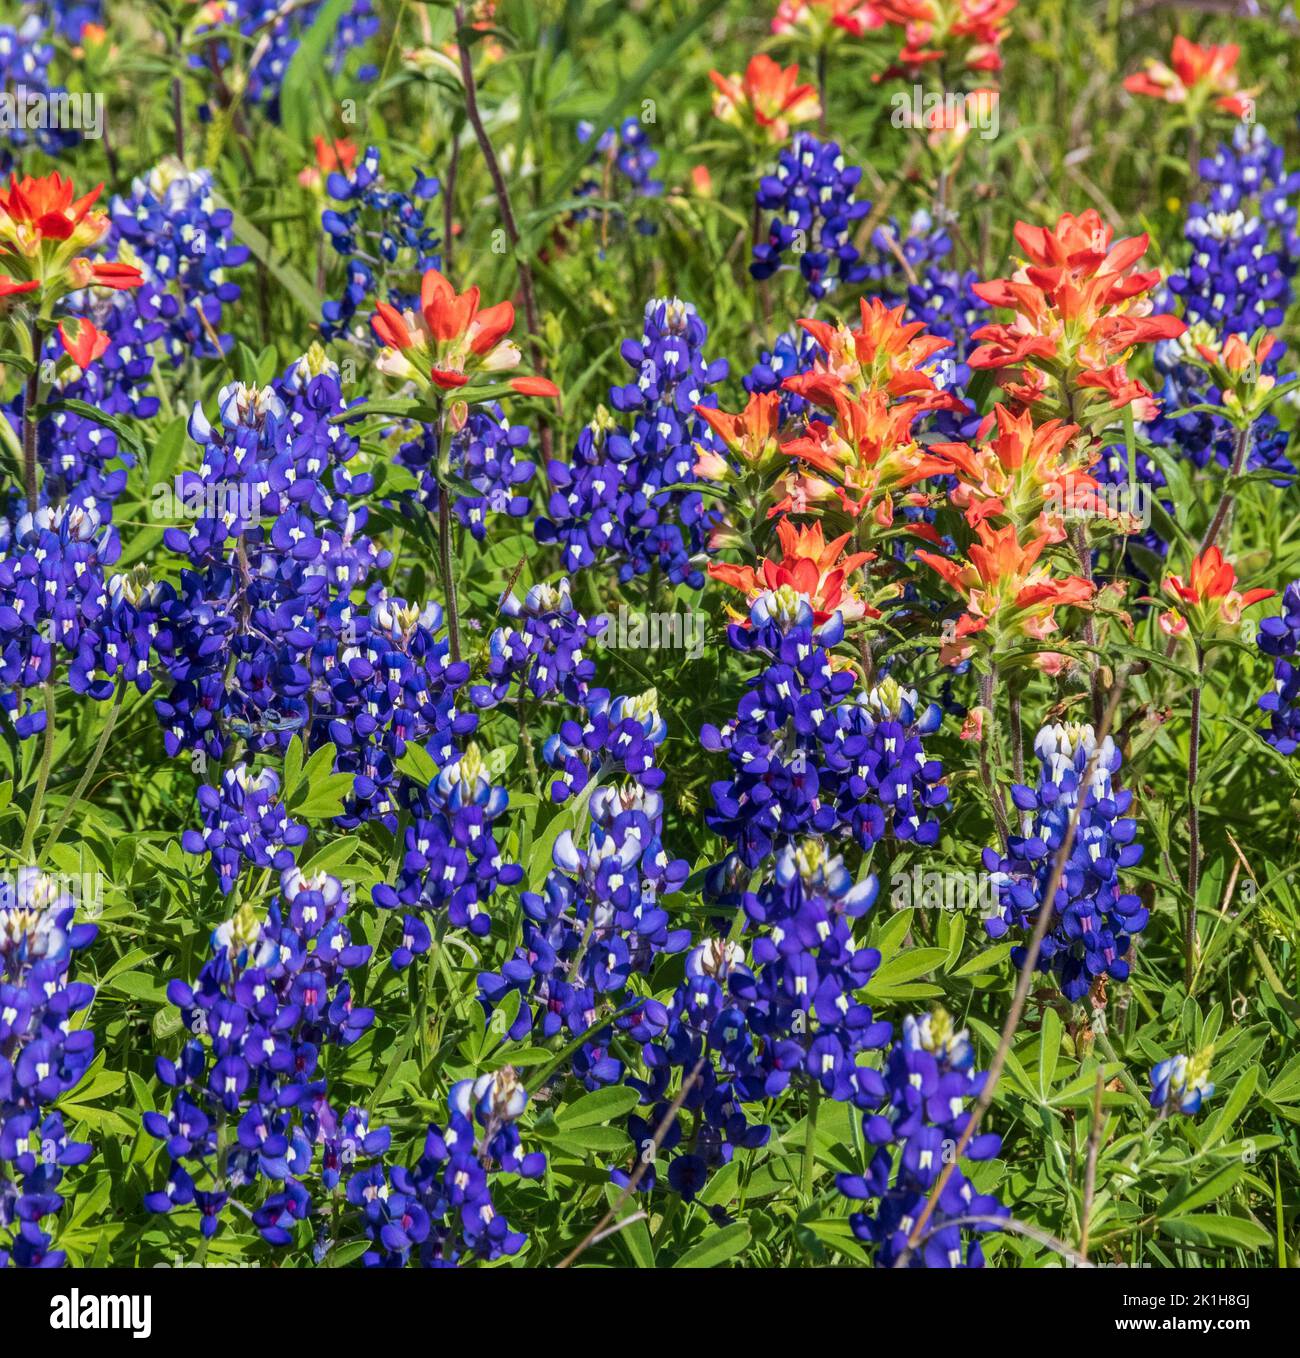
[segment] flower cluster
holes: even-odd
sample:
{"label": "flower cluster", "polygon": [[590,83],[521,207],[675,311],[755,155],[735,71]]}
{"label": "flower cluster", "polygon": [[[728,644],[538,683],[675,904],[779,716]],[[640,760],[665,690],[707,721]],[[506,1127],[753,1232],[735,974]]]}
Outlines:
{"label": "flower cluster", "polygon": [[812,603],[790,584],[756,596],[746,626],[732,624],[727,635],[734,649],[761,657],[767,666],[751,680],[733,721],[720,728],[705,724],[700,733],[704,749],[728,755],[731,776],[712,785],[714,807],[705,821],[731,844],[740,862],[752,871],[782,847],[809,834],[851,838],[865,849],[887,834],[926,845],[938,839],[937,809],[948,796],[940,764],[926,756],[921,738],[937,728],[941,714],[933,704],[918,715],[915,696],[888,680],[869,693],[853,696],[854,672],[835,665],[830,651],[843,634],[843,615],[837,611],[817,627]]}
{"label": "flower cluster", "polygon": [[[1113,785],[1123,759],[1109,735],[1099,748],[1091,725],[1044,725],[1034,742],[1041,769],[1036,786],[1013,785],[1011,798],[1022,817],[1023,833],[1010,835],[1005,853],[986,848],[982,859],[999,893],[1000,915],[985,922],[990,937],[1001,938],[1013,930],[1032,932],[1039,909],[1048,908],[1053,914],[1039,952],[1036,970],[1054,976],[1067,1000],[1080,1001],[1103,975],[1121,981],[1128,978],[1133,937],[1145,927],[1149,913],[1137,896],[1123,891],[1120,873],[1142,859],[1136,821],[1131,815],[1133,792]],[[1042,900],[1080,797],[1084,800],[1072,846],[1051,903]],[[1026,949],[1017,945],[1011,953],[1014,966],[1021,967]],[[1087,788],[1081,785],[1091,765]]]}
{"label": "flower cluster", "polygon": [[790,136],[792,125],[818,118],[821,111],[819,98],[813,84],[799,84],[799,69],[797,65],[784,68],[761,52],[752,57],[743,75],[725,76],[715,70],[709,72],[715,88],[713,111],[716,118],[771,144],[783,144]]}
{"label": "flower cluster", "polygon": [[537,1180],[545,1171],[545,1155],[539,1151],[522,1154],[517,1122],[527,1106],[528,1095],[511,1066],[477,1078],[455,1083],[448,1094],[449,1118],[445,1129],[429,1126],[421,1156],[412,1168],[376,1166],[352,1175],[347,1186],[347,1201],[359,1210],[363,1231],[372,1244],[362,1259],[367,1267],[402,1267],[414,1256],[425,1267],[453,1267],[472,1258],[488,1262],[519,1253],[528,1237],[513,1230],[492,1202],[492,1177],[507,1174]]}
{"label": "flower cluster", "polygon": [[350,142],[322,143],[317,146],[317,159],[323,170],[325,193],[342,207],[326,207],[321,216],[321,226],[345,266],[342,294],[323,303],[321,335],[326,339],[347,336],[365,341],[365,331],[352,323],[358,309],[366,299],[381,295],[401,310],[413,302],[407,278],[440,267],[439,238],[427,219],[427,203],[441,191],[438,179],[416,173],[407,193],[387,186],[382,172],[380,151],[371,145],[358,160]]}
{"label": "flower cluster", "polygon": [[1025,260],[1011,277],[975,285],[975,293],[989,304],[1016,312],[1014,322],[985,325],[972,336],[981,342],[968,361],[973,369],[1016,370],[1016,380],[1003,386],[1018,401],[1048,415],[1066,418],[1091,431],[1110,422],[1114,412],[1138,401],[1140,414],[1151,413],[1151,391],[1126,372],[1129,355],[1136,344],[1177,338],[1188,328],[1178,317],[1154,314],[1150,295],[1160,279],[1160,270],[1133,271],[1149,245],[1146,234],[1118,241],[1093,208],[1077,216],[1065,213],[1051,230],[1018,221],[1014,233]]}
{"label": "flower cluster", "polygon": [[[6,95],[19,101],[17,108],[24,108],[22,101],[50,98],[64,92],[51,78],[50,69],[55,57],[55,45],[48,40],[46,16],[39,12],[24,14],[18,24],[0,24],[0,88]],[[56,120],[40,119],[40,126],[29,129],[23,119],[11,118],[5,128],[4,145],[0,150],[0,174],[12,171],[16,153],[20,154],[32,142],[47,156],[57,156],[80,141],[80,134],[74,129],[48,124]]]}
{"label": "flower cluster", "polygon": [[231,736],[241,736],[254,750],[283,749],[308,718],[308,695],[328,653],[336,657],[353,619],[351,593],[388,560],[365,536],[366,510],[348,501],[374,484],[369,473],[352,474],[347,468],[358,444],[333,417],[345,412],[337,369],[316,346],[267,388],[228,384],[218,395],[219,419],[214,425],[197,405],[189,422],[190,436],[203,448],[200,467],[177,478],[176,499],[197,511],[163,533],[165,546],[186,559],[177,587],[163,586],[153,640],[172,685],[156,702],[169,754],[200,750],[207,759],[221,760]]}
{"label": "flower cluster", "polygon": [[[672,927],[660,897],[681,887],[689,869],[683,860],[669,860],[662,844],[663,797],[632,777],[621,783],[598,787],[591,796],[585,846],[581,847],[571,831],[564,830],[553,845],[553,867],[541,893],[523,892],[523,942],[499,972],[479,975],[479,997],[491,1014],[511,990],[519,991],[521,1003],[509,1034],[517,1039],[535,1028],[542,1039],[561,1034],[582,1037],[612,1008],[620,1012],[613,1027],[644,1039],[647,1030],[662,1031],[662,1006],[650,1002],[631,1014],[626,1013],[631,976],[647,974],[660,956],[681,952],[690,944],[690,930]],[[625,1072],[603,1032],[597,1031],[574,1055],[574,1071],[591,1088],[618,1081]]]}
{"label": "flower cluster", "polygon": [[871,204],[854,196],[863,173],[859,167],[846,165],[838,143],[822,141],[802,131],[779,155],[775,170],[761,179],[756,200],[757,210],[771,216],[766,238],[754,244],[750,273],[758,280],[770,278],[792,258],[796,260],[810,296],[819,301],[838,289],[864,282],[869,272],[852,237],[853,225],[869,213]]}
{"label": "flower cluster", "polygon": [[94,992],[88,984],[68,980],[72,954],[88,946],[97,935],[96,925],[75,923],[76,902],[55,879],[34,868],[26,868],[0,882],[0,1267],[56,1266],[64,1261],[63,1251],[50,1250],[51,1238],[40,1226],[43,1218],[59,1211],[63,1200],[58,1190],[65,1169],[89,1159],[91,1146],[68,1140],[61,1115],[47,1110],[80,1083],[94,1056],[95,1034],[86,1027],[73,1027],[74,1016],[90,1004]]}
{"label": "flower cluster", "polygon": [[[238,29],[246,43],[233,51],[225,39],[207,39],[201,52],[192,57],[193,64],[204,69],[228,70],[247,52],[248,67],[243,97],[252,104],[263,107],[270,118],[279,121],[281,89],[302,38],[328,11],[324,0],[314,0],[288,7],[280,0],[221,0],[201,10],[207,22],[198,24],[197,33],[201,38],[207,29]],[[349,52],[365,45],[380,30],[380,19],[371,0],[353,0],[332,19],[335,26],[329,42],[327,68],[334,76],[340,73]],[[366,64],[357,71],[356,78],[362,82],[376,78],[376,67]]]}
{"label": "flower cluster", "polygon": [[[1234,435],[1228,421],[1213,412],[1185,408],[1220,403],[1219,387],[1196,361],[1200,345],[1218,351],[1234,335],[1246,342],[1260,330],[1279,328],[1293,297],[1295,273],[1300,265],[1300,239],[1296,231],[1300,172],[1285,170],[1282,148],[1270,140],[1262,127],[1241,125],[1234,130],[1231,145],[1221,145],[1212,157],[1202,158],[1199,168],[1208,201],[1191,205],[1184,233],[1192,254],[1186,267],[1168,278],[1168,290],[1181,301],[1188,334],[1156,345],[1156,367],[1164,376],[1161,413],[1144,430],[1151,440],[1202,468],[1213,462],[1225,468],[1232,462]],[[1246,468],[1271,470],[1286,478],[1294,470],[1287,454],[1288,437],[1274,413],[1268,411],[1254,420]],[[1275,344],[1261,365],[1261,376],[1278,378],[1285,349]]]}
{"label": "flower cluster", "polygon": [[595,676],[595,663],[582,652],[584,647],[598,642],[607,625],[604,619],[587,620],[573,604],[568,578],[563,578],[555,585],[541,583],[530,588],[522,601],[511,591],[502,602],[501,612],[518,626],[495,628],[489,640],[483,671],[485,682],[472,685],[469,696],[478,708],[490,708],[505,700],[514,685],[517,701],[560,699],[575,706],[586,708],[591,700],[590,682]]}
{"label": "flower cluster", "polygon": [[[485,538],[490,517],[503,514],[516,519],[527,516],[533,504],[525,489],[537,470],[533,460],[518,455],[529,443],[530,431],[526,425],[512,423],[498,404],[493,403],[470,410],[463,425],[451,435],[450,471],[459,481],[466,482],[477,494],[458,494],[452,505],[457,519],[478,542]],[[425,426],[417,437],[401,445],[394,460],[420,477],[417,512],[437,512],[440,494],[436,434]]]}
{"label": "flower cluster", "polygon": [[[376,904],[387,909],[404,909],[402,941],[393,954],[393,966],[400,970],[429,949],[432,940],[427,924],[415,911],[444,911],[450,923],[479,937],[487,933],[492,923],[485,907],[498,885],[511,886],[523,878],[521,867],[504,861],[492,827],[507,807],[508,794],[494,783],[478,745],[470,740],[462,754],[452,748],[441,753],[439,773],[427,788],[408,787],[411,819],[402,842],[404,851],[395,884],[381,883],[372,891]],[[470,726],[477,718],[467,713]]]}
{"label": "flower cluster", "polygon": [[1235,569],[1218,547],[1211,547],[1193,559],[1186,580],[1171,572],[1163,580],[1163,591],[1173,606],[1160,616],[1160,627],[1173,638],[1185,637],[1199,646],[1216,637],[1235,634],[1239,627],[1243,610],[1274,596],[1276,591],[1264,587],[1238,592]]}
{"label": "flower cluster", "polygon": [[635,380],[609,389],[614,410],[631,417],[630,428],[622,428],[603,406],[578,438],[572,464],[553,460],[547,470],[553,490],[535,533],[539,542],[562,544],[562,565],[570,572],[593,565],[607,553],[618,563],[619,577],[625,583],[657,566],[670,582],[702,586],[703,574],[693,560],[704,551],[714,518],[698,492],[677,490],[667,496],[660,491],[695,481],[698,444],[716,450],[718,442],[694,408],[717,403],[709,388],[727,378],[726,360],[709,361],[703,352],[708,330],[692,305],[674,297],[655,299],[645,307],[645,328],[639,340],[625,340],[620,353],[635,373]]}
{"label": "flower cluster", "polygon": [[1150,57],[1146,60],[1143,71],[1125,78],[1124,87],[1131,93],[1186,107],[1188,121],[1196,122],[1210,102],[1215,109],[1243,119],[1253,111],[1253,95],[1258,91],[1239,89],[1236,66],[1241,50],[1236,44],[1201,46],[1180,35],[1175,35],[1169,64]]}
{"label": "flower cluster", "polygon": [[1257,705],[1270,715],[1270,724],[1263,737],[1283,755],[1293,754],[1300,745],[1300,669],[1291,662],[1300,646],[1300,581],[1290,583],[1283,595],[1283,610],[1280,615],[1267,618],[1260,622],[1257,637],[1259,649],[1273,658],[1274,688],[1261,696]]}
{"label": "flower cluster", "polygon": [[255,771],[242,762],[223,773],[219,788],[203,784],[197,795],[204,823],[204,831],[189,830],[183,835],[182,846],[188,853],[210,854],[223,894],[230,894],[245,864],[284,871],[293,866],[297,849],[307,840],[307,826],[291,821],[280,798],[280,779],[274,769],[268,767]]}
{"label": "flower cluster", "polygon": [[[863,1131],[868,1144],[877,1147],[866,1175],[837,1174],[838,1190],[854,1201],[878,1200],[874,1210],[854,1213],[849,1219],[856,1238],[876,1244],[875,1263],[881,1267],[893,1267],[907,1250],[912,1267],[983,1267],[984,1261],[979,1235],[999,1229],[997,1223],[1011,1214],[995,1198],[978,1193],[959,1165],[954,1164],[924,1231],[913,1248],[910,1241],[927,1200],[966,1130],[971,1114],[966,1104],[981,1093],[986,1076],[974,1069],[974,1053],[968,1036],[943,1009],[937,1009],[918,1018],[906,1017],[902,1036],[891,1048],[883,1072],[863,1071],[863,1081],[871,1084],[877,1111],[863,1115]],[[992,1132],[973,1136],[963,1151],[968,1161],[993,1159],[1001,1148],[1001,1138]]]}
{"label": "flower cluster", "polygon": [[116,244],[120,256],[136,263],[157,298],[158,315],[166,326],[166,347],[175,364],[191,353],[206,358],[217,354],[217,339],[223,352],[231,348],[230,336],[219,336],[223,307],[238,302],[242,289],[225,275],[248,260],[249,248],[235,243],[231,232],[232,211],[215,203],[210,170],[189,170],[170,158],[134,181],[129,196],[113,198],[110,208],[111,231],[108,244]]}
{"label": "flower cluster", "polygon": [[[580,198],[597,197],[610,201],[626,197],[644,199],[660,197],[664,191],[663,181],[654,177],[660,157],[652,145],[645,127],[637,118],[628,116],[618,128],[608,127],[597,137],[593,125],[585,120],[578,123],[577,134],[580,144],[593,146],[588,167],[599,171],[597,176],[587,175],[575,187],[575,196]],[[654,235],[658,228],[647,216],[638,216],[632,221],[638,233],[644,236]],[[598,215],[595,209],[582,208],[574,214],[574,220],[580,222]],[[619,208],[619,216],[626,216],[626,209]]]}
{"label": "flower cluster", "polygon": [[[262,920],[248,903],[213,933],[210,954],[193,986],[173,979],[167,992],[189,1035],[176,1059],[158,1056],[155,1069],[162,1084],[174,1091],[170,1111],[145,1114],[145,1131],[164,1144],[170,1167],[165,1187],[146,1196],[145,1207],[158,1214],[195,1206],[204,1238],[215,1234],[228,1201],[263,1178],[272,1189],[253,1217],[261,1235],[272,1244],[288,1244],[290,1224],[308,1218],[312,1202],[305,1182],[322,1147],[326,1171],[336,1170],[338,1117],[329,1106],[322,1061],[325,1046],[350,1046],[372,1025],[373,1010],[354,1007],[347,972],[368,962],[371,948],[353,943],[346,922],[349,898],[340,881],[324,873],[309,878],[294,866],[281,872],[279,890]],[[387,1147],[386,1134],[369,1143],[376,1152]],[[365,1125],[357,1113],[345,1117],[345,1126]]]}

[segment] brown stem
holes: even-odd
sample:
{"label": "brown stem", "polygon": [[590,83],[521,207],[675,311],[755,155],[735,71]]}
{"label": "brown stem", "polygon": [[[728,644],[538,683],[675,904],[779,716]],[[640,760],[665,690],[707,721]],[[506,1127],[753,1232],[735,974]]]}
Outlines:
{"label": "brown stem", "polygon": [[1237,432],[1228,481],[1216,510],[1200,546],[1200,555],[1214,545],[1231,511],[1235,498],[1232,482],[1242,474],[1250,446],[1253,426],[1248,425]]}
{"label": "brown stem", "polygon": [[1089,1246],[1090,1220],[1094,1200],[1097,1162],[1100,1145],[1100,1136],[1102,1124],[1102,1101],[1105,1083],[1103,1067],[1099,1065],[1095,1084],[1091,1126],[1088,1141],[1080,1233],[1079,1255],[1086,1261]]}
{"label": "brown stem", "polygon": [[[534,369],[540,373],[543,367],[535,289],[531,266],[520,250],[520,236],[507,185],[490,138],[482,119],[478,104],[471,54],[463,35],[467,20],[464,4],[457,4],[455,11],[456,37],[460,70],[464,87],[467,116],[472,126],[492,182],[502,222],[514,252],[525,315],[525,322],[530,338],[530,354]],[[552,458],[552,431],[548,422],[541,425],[540,438],[544,466],[548,466]]]}
{"label": "brown stem", "polygon": [[443,210],[444,214],[444,236],[442,258],[444,274],[450,279],[452,275],[454,248],[454,200],[460,149],[458,136],[453,134],[448,170],[444,190]]}
{"label": "brown stem", "polygon": [[[597,1240],[615,1218],[619,1210],[636,1189],[653,1160],[653,1156],[648,1160],[642,1155],[637,1166],[620,1195],[597,1224],[587,1235],[556,1267],[566,1268]],[[656,1153],[672,1126],[691,1089],[699,1078],[707,1058],[707,1052],[699,1058],[691,1072],[683,1081],[681,1088],[652,1136],[652,1148]]]}

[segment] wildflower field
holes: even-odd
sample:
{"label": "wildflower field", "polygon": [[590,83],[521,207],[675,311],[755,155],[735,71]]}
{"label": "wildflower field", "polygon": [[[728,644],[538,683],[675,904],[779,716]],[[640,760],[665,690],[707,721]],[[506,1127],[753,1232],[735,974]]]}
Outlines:
{"label": "wildflower field", "polygon": [[1300,243],[1299,19],[1277,0],[153,0],[1,0],[0,39],[0,1267],[553,1267],[1278,1268],[1300,1265],[1300,507],[1294,319]]}

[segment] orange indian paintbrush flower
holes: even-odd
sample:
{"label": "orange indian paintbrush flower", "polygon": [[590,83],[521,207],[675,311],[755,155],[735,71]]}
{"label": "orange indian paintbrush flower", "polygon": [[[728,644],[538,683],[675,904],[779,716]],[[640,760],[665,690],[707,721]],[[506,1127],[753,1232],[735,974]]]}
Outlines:
{"label": "orange indian paintbrush flower", "polygon": [[845,534],[826,543],[819,522],[805,529],[784,518],[777,524],[777,536],[783,552],[780,562],[761,557],[756,567],[713,562],[708,569],[711,577],[742,591],[749,602],[766,592],[788,586],[808,599],[817,623],[825,622],[837,610],[847,622],[865,616],[879,617],[879,612],[869,607],[846,582],[865,563],[874,558],[873,552],[843,553],[851,535]]}
{"label": "orange indian paintbrush flower", "polygon": [[38,301],[44,312],[63,295],[91,285],[118,290],[139,287],[144,280],[135,267],[113,261],[92,261],[83,253],[101,241],[110,229],[107,213],[93,209],[103,185],[78,198],[71,180],[54,173],[41,178],[12,176],[7,188],[0,186],[0,296],[39,293]]}
{"label": "orange indian paintbrush flower", "polygon": [[1201,46],[1179,35],[1174,38],[1169,64],[1150,57],[1146,60],[1144,70],[1125,79],[1123,87],[1131,93],[1179,105],[1188,105],[1194,116],[1211,100],[1214,107],[1240,118],[1248,112],[1256,90],[1240,89],[1236,69],[1240,48],[1237,44]]}
{"label": "orange indian paintbrush flower", "polygon": [[1274,596],[1276,590],[1260,588],[1239,592],[1236,588],[1235,569],[1217,546],[1212,546],[1193,560],[1186,580],[1171,572],[1162,583],[1163,592],[1173,601],[1173,606],[1159,617],[1160,627],[1169,635],[1179,637],[1187,634],[1198,642],[1237,629],[1244,609]]}
{"label": "orange indian paintbrush flower", "polygon": [[1078,439],[1079,426],[1055,420],[1036,426],[1027,410],[1018,414],[999,404],[981,426],[977,447],[962,443],[932,443],[927,452],[948,464],[947,469],[959,482],[949,496],[953,504],[964,510],[967,521],[973,526],[988,518],[1004,518],[1025,526],[1036,521],[1036,529],[1052,543],[1065,540],[1065,512],[1107,513],[1106,507],[1097,494],[1098,483],[1086,470],[1097,460]]}
{"label": "orange indian paintbrush flower", "polygon": [[799,66],[784,68],[764,53],[752,57],[743,75],[724,76],[714,69],[708,73],[716,89],[713,101],[713,112],[721,121],[748,131],[755,131],[769,144],[779,144],[788,140],[793,125],[816,119],[821,113],[819,97],[813,84],[798,84]]}
{"label": "orange indian paintbrush flower", "polygon": [[1002,68],[1000,46],[1008,31],[1007,18],[1016,7],[1017,0],[875,0],[877,10],[888,23],[905,29],[904,45],[888,73],[896,73],[952,58],[967,71],[996,71]]}
{"label": "orange indian paintbrush flower", "polygon": [[932,455],[913,438],[912,427],[919,411],[914,402],[891,403],[885,392],[871,389],[857,399],[836,392],[834,400],[835,424],[812,420],[805,435],[782,444],[782,452],[805,463],[812,471],[834,480],[819,482],[824,490],[813,499],[837,496],[846,511],[857,518],[869,510],[877,525],[888,528],[894,521],[895,498],[923,479],[950,471],[948,464]]}
{"label": "orange indian paintbrush flower", "polygon": [[860,327],[855,330],[814,319],[801,319],[798,324],[814,338],[823,351],[810,371],[787,378],[783,387],[825,408],[833,409],[838,396],[856,397],[874,389],[913,403],[913,412],[942,409],[965,409],[960,401],[941,390],[935,376],[935,356],[952,344],[949,340],[927,334],[922,322],[906,322],[903,304],[891,309],[877,298],[860,300]]}
{"label": "orange indian paintbrush flower", "polygon": [[[426,383],[441,391],[462,388],[480,373],[491,374],[516,368],[522,360],[517,346],[507,338],[515,320],[514,306],[508,300],[480,310],[480,290],[475,286],[460,294],[437,269],[429,269],[422,280],[419,312],[400,311],[383,301],[378,302],[371,326],[385,347],[377,366],[390,375]],[[513,378],[509,384],[523,395],[558,396],[554,384],[541,377]]]}
{"label": "orange indian paintbrush flower", "polygon": [[1094,584],[1078,576],[1054,577],[1050,565],[1039,560],[1049,540],[1040,534],[1022,545],[1015,524],[997,529],[982,521],[975,526],[978,539],[969,549],[965,563],[921,549],[915,555],[938,573],[965,600],[966,612],[957,620],[953,641],[941,648],[943,662],[957,665],[975,649],[975,637],[999,651],[1018,638],[1041,640],[1058,630],[1055,615],[1056,607],[1087,604],[1094,592]]}
{"label": "orange indian paintbrush flower", "polygon": [[[1178,337],[1187,329],[1183,321],[1169,314],[1154,315],[1150,294],[1160,280],[1160,270],[1134,270],[1149,244],[1145,234],[1113,243],[1113,232],[1092,208],[1076,217],[1065,213],[1051,230],[1017,222],[1014,233],[1025,260],[1011,277],[974,285],[974,292],[987,302],[1016,312],[1013,322],[984,325],[972,337],[981,342],[968,361],[973,368],[999,370],[1039,362],[1042,368],[1028,376],[1021,398],[1041,399],[1054,388],[1062,413],[1078,403],[1078,389],[1097,388],[1107,392],[1112,410],[1151,395],[1142,384],[1128,378],[1124,365],[1133,345]],[[1075,416],[1086,426],[1110,417],[1087,411]]]}
{"label": "orange indian paintbrush flower", "polygon": [[[699,405],[694,406],[695,412],[707,423],[744,470],[752,469],[761,472],[779,464],[780,396],[778,392],[756,393],[751,394],[744,410],[737,414]],[[717,453],[696,444],[697,460],[694,469],[696,475],[711,481],[727,480],[733,469]]]}

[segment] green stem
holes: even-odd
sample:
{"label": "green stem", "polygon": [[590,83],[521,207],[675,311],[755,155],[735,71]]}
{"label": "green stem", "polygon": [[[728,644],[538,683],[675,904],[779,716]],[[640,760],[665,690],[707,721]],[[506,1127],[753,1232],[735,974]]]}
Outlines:
{"label": "green stem", "polygon": [[1187,878],[1188,904],[1185,934],[1185,985],[1190,996],[1193,984],[1197,947],[1197,897],[1199,886],[1199,863],[1200,849],[1199,806],[1197,786],[1199,767],[1199,747],[1201,720],[1202,682],[1204,658],[1198,645],[1197,652],[1197,678],[1191,694],[1191,725],[1189,745],[1187,781],[1189,804],[1189,854]]}
{"label": "green stem", "polygon": [[38,866],[47,860],[78,803],[86,791],[99,765],[121,710],[125,691],[125,676],[119,679],[117,691],[106,721],[90,759],[70,798],[43,847],[38,860]]}
{"label": "green stem", "polygon": [[27,376],[24,397],[22,438],[24,487],[28,512],[34,515],[38,507],[38,421],[35,413],[39,402],[39,390],[41,354],[43,340],[38,319],[32,318],[30,325],[30,335],[32,370]]}
{"label": "green stem", "polygon": [[821,1095],[821,1085],[814,1082],[811,1091],[806,1125],[802,1169],[802,1196],[806,1205],[812,1199],[815,1162],[815,1135]]}
{"label": "green stem", "polygon": [[29,809],[22,843],[21,858],[25,865],[29,860],[48,784],[52,764],[56,725],[56,707],[55,688],[50,680],[43,685],[46,718],[41,759],[36,786]]}

